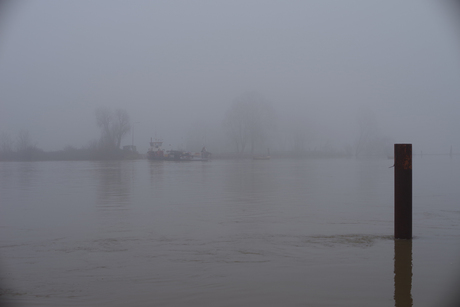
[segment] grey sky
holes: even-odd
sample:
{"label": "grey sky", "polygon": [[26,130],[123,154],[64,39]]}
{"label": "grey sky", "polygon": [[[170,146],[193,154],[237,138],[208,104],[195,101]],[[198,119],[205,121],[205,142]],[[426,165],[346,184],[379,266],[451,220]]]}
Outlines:
{"label": "grey sky", "polygon": [[[94,109],[100,106],[127,109],[135,126],[135,143],[142,152],[146,152],[149,138],[156,135],[178,145],[190,124],[201,121],[219,124],[232,100],[246,90],[261,92],[276,108],[281,124],[295,120],[304,121],[321,142],[330,142],[340,147],[354,142],[357,127],[356,118],[361,110],[374,114],[382,133],[399,142],[412,142],[415,150],[430,152],[447,152],[451,145],[460,152],[460,43],[455,21],[447,6],[441,6],[435,1],[128,1],[57,1],[22,1],[10,6],[0,30],[0,131],[16,135],[19,130],[27,129],[40,148],[47,150],[61,149],[66,145],[81,146],[100,135],[95,122]],[[130,135],[121,144],[131,144]]]}

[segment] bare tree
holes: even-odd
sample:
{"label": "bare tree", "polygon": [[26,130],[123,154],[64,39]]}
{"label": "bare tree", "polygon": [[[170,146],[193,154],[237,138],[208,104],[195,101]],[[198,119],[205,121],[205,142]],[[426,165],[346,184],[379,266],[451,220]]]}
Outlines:
{"label": "bare tree", "polygon": [[275,126],[275,120],[274,111],[270,104],[265,101],[264,97],[257,93],[253,92],[246,92],[236,98],[230,108],[227,112],[224,121],[224,127],[228,136],[235,144],[237,152],[244,152],[246,145],[249,144],[251,149],[251,153],[254,153],[256,145],[265,143],[268,139],[271,132]]}
{"label": "bare tree", "polygon": [[121,141],[124,136],[130,131],[130,123],[129,116],[126,110],[120,109],[113,111],[106,107],[100,107],[95,111],[97,125],[101,130],[101,145],[106,148],[120,148]]}
{"label": "bare tree", "polygon": [[16,154],[15,156],[20,159],[26,160],[30,160],[39,159],[39,154],[43,151],[39,149],[38,150],[36,143],[33,143],[27,130],[21,130],[18,134],[16,144]]}
{"label": "bare tree", "polygon": [[115,142],[114,143],[114,138],[111,130],[111,126],[113,119],[112,112],[109,108],[105,107],[101,107],[95,110],[95,112],[97,125],[101,130],[101,145],[106,146],[113,146]]}
{"label": "bare tree", "polygon": [[0,151],[4,153],[9,153],[13,151],[14,144],[14,140],[12,139],[8,133],[5,132],[1,134],[0,139]]}
{"label": "bare tree", "polygon": [[301,153],[306,151],[307,150],[307,146],[310,139],[310,138],[304,125],[299,121],[298,121],[293,124],[293,125],[290,130],[289,137],[291,138],[289,138],[293,152],[297,153]]}
{"label": "bare tree", "polygon": [[244,152],[247,140],[246,113],[245,115],[244,105],[235,101],[231,107],[227,112],[225,116],[224,123],[224,128],[227,135],[235,145],[237,153]]}
{"label": "bare tree", "polygon": [[129,133],[130,129],[131,129],[129,116],[126,110],[121,109],[117,109],[114,114],[114,118],[112,126],[112,129],[113,135],[115,139],[117,148],[120,148],[121,141],[122,137]]}
{"label": "bare tree", "polygon": [[35,146],[32,142],[29,133],[29,131],[25,130],[21,130],[18,134],[17,140],[16,147],[18,153],[24,152],[31,149],[35,148]]}

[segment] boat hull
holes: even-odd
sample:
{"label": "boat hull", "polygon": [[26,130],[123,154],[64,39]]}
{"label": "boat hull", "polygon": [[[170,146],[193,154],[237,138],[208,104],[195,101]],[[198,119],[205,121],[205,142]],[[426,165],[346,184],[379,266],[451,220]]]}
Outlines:
{"label": "boat hull", "polygon": [[165,153],[162,151],[148,151],[147,156],[148,160],[153,160],[160,161],[158,160],[173,161],[206,161],[210,160],[210,153],[202,154],[204,153],[194,153],[179,151],[168,151]]}

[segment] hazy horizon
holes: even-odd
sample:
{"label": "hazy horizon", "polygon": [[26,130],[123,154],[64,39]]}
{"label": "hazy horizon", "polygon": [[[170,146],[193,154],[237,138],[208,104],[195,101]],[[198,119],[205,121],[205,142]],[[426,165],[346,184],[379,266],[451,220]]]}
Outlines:
{"label": "hazy horizon", "polygon": [[[283,130],[297,122],[307,132],[315,146],[329,146],[339,149],[356,142],[358,130],[357,118],[362,114],[372,117],[381,134],[397,142],[414,143],[414,151],[428,153],[447,153],[452,145],[455,152],[460,152],[459,123],[460,105],[460,44],[455,17],[450,13],[451,7],[434,1],[381,2],[351,1],[344,2],[246,1],[217,2],[211,1],[148,2],[98,1],[21,1],[5,6],[0,25],[0,131],[14,137],[22,130],[28,130],[33,141],[43,150],[61,150],[67,145],[81,147],[100,136],[94,114],[97,107],[122,108],[128,112],[134,128],[134,143],[142,154],[146,152],[150,138],[156,136],[175,147],[180,146],[192,126],[201,123],[213,130],[220,128],[226,111],[236,97],[248,91],[260,92],[273,106],[277,115],[277,127]],[[132,144],[131,132],[122,141],[122,145]],[[274,132],[273,138],[281,137]]]}

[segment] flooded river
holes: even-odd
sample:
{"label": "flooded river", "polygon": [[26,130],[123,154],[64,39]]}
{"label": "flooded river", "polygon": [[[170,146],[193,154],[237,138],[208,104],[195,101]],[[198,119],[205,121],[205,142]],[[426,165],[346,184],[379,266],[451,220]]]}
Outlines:
{"label": "flooded river", "polygon": [[422,156],[413,159],[413,241],[393,241],[393,160],[317,159],[276,159],[260,161],[246,160],[216,160],[208,162],[129,161],[79,162],[0,162],[0,301],[9,306],[409,306],[444,306],[453,299],[460,282],[460,156]]}

